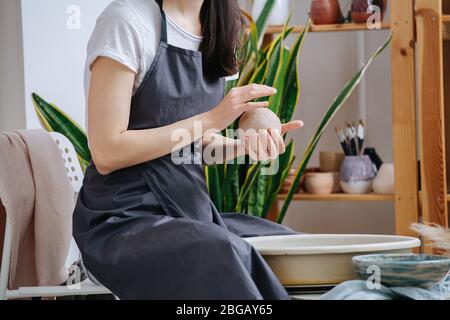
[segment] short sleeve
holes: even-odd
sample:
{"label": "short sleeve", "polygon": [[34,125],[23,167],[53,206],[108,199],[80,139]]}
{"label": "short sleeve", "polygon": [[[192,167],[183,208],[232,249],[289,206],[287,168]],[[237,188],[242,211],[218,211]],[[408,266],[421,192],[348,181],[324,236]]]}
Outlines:
{"label": "short sleeve", "polygon": [[87,52],[87,66],[90,70],[93,64],[98,57],[106,57],[114,60],[122,64],[134,72],[138,73],[143,50],[142,32],[139,18],[133,10],[122,1],[115,1],[108,6],[100,16],[97,21],[95,28],[88,43]]}

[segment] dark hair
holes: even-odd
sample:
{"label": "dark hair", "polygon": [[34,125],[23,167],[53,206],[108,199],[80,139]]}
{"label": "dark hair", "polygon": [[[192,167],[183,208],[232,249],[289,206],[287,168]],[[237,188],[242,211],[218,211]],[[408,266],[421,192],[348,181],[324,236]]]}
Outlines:
{"label": "dark hair", "polygon": [[203,40],[200,46],[200,50],[203,54],[205,70],[209,75],[224,76],[228,76],[238,73],[238,60],[236,56],[236,51],[239,45],[239,37],[243,24],[243,20],[239,5],[238,0],[204,0],[201,10],[200,17],[202,28]]}

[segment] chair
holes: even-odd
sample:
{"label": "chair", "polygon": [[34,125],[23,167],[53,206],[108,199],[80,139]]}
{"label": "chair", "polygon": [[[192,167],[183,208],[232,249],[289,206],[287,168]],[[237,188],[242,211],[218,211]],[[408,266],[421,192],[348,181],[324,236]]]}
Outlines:
{"label": "chair", "polygon": [[[12,225],[6,215],[6,224],[0,273],[0,300],[21,299],[25,298],[46,297],[81,296],[94,295],[111,294],[111,292],[103,286],[95,284],[89,279],[77,284],[65,286],[37,287],[23,287],[16,290],[9,290],[8,286],[10,266],[11,245],[12,233]],[[49,133],[57,145],[65,162],[66,170],[68,178],[73,188],[76,197],[82,186],[83,174],[74,148],[71,142],[64,136],[58,133]],[[70,266],[80,256],[79,251],[73,238],[66,263],[66,266]],[[79,270],[74,270],[76,274]],[[79,273],[74,276],[79,276]]]}

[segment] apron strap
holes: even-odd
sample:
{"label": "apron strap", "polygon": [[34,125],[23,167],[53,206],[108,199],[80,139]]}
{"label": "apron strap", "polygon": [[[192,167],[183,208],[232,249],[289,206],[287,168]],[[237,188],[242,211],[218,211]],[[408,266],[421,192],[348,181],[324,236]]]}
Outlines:
{"label": "apron strap", "polygon": [[167,25],[167,21],[165,13],[163,9],[163,0],[156,0],[159,6],[160,7],[162,20],[161,21],[161,41],[167,43],[168,43]]}

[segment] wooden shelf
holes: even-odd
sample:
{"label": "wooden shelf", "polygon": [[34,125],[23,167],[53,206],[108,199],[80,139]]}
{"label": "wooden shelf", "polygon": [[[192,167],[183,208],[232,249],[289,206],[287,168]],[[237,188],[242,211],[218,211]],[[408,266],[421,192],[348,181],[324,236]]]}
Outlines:
{"label": "wooden shelf", "polygon": [[[327,201],[350,202],[394,202],[394,195],[387,195],[369,194],[361,195],[339,194],[319,195],[315,195],[303,193],[294,195],[294,201]],[[279,200],[281,201],[286,199],[287,195],[280,195]]]}
{"label": "wooden shelf", "polygon": [[[309,32],[333,32],[354,31],[375,31],[379,29],[373,29],[375,30],[368,29],[366,24],[346,23],[342,24],[318,25],[312,25]],[[284,27],[282,26],[269,26],[266,31],[266,34],[274,34],[281,33]],[[294,33],[299,33],[303,31],[305,27],[303,26],[295,26],[293,30]],[[387,22],[382,23],[381,29],[384,30],[390,29],[390,24]]]}
{"label": "wooden shelf", "polygon": [[446,23],[450,22],[450,15],[443,15],[442,18],[443,22]]}

